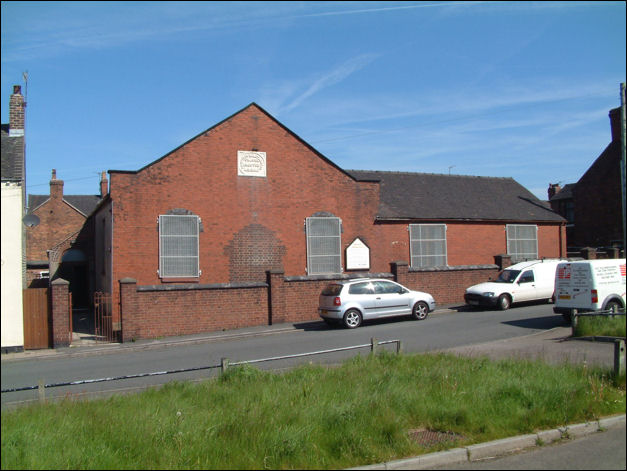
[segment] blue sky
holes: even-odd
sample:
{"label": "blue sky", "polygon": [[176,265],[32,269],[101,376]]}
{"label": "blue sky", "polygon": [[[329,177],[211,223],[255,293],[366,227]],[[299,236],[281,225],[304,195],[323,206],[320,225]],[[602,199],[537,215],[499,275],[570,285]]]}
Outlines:
{"label": "blue sky", "polygon": [[8,122],[8,102],[14,83],[24,86],[23,73],[28,71],[27,144],[27,192],[46,195],[52,168],[65,183],[65,194],[97,194],[100,172],[111,169],[138,170],[254,101],[336,164],[345,169],[383,170],[504,177],[511,177],[544,200],[549,183],[575,183],[610,142],[609,110],[620,106],[620,83],[625,81],[625,2],[150,2],[1,2],[1,82],[2,123]]}

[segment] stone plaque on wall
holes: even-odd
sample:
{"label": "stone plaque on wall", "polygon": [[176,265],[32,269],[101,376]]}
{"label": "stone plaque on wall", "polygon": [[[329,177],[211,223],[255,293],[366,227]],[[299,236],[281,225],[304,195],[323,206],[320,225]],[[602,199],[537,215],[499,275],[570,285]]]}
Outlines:
{"label": "stone plaque on wall", "polygon": [[266,153],[257,151],[238,151],[238,176],[262,177],[266,177]]}

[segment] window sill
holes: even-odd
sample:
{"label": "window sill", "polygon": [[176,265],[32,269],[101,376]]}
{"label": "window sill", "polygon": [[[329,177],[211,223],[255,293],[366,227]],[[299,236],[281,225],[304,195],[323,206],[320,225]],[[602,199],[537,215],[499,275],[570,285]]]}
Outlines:
{"label": "window sill", "polygon": [[200,281],[198,277],[188,277],[172,278],[164,277],[166,278],[161,278],[161,282],[164,283],[199,283],[199,280]]}

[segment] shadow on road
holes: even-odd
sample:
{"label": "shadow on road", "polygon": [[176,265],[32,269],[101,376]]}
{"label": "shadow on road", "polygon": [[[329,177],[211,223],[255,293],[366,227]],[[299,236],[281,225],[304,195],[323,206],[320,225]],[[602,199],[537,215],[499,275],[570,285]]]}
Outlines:
{"label": "shadow on road", "polygon": [[549,330],[558,327],[565,327],[569,325],[565,321],[561,315],[555,315],[553,316],[547,316],[531,318],[522,319],[511,321],[504,321],[503,324],[505,324],[525,328],[539,330],[537,329]]}

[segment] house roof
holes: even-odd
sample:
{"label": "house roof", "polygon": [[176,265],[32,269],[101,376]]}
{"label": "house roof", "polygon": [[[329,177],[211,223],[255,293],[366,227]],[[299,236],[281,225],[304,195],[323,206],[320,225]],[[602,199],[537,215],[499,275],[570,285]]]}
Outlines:
{"label": "house roof", "polygon": [[564,219],[512,178],[484,177],[402,172],[348,170],[358,180],[379,180],[381,189],[379,210],[377,218],[383,220],[433,220],[539,222],[547,222],[562,223]]}
{"label": "house roof", "polygon": [[9,124],[1,124],[1,177],[2,181],[10,181],[19,182],[23,180],[24,174],[24,136],[9,136]]}
{"label": "house roof", "polygon": [[[64,195],[63,200],[71,206],[86,216],[90,215],[102,198],[97,195]],[[49,200],[50,196],[48,195],[34,195],[28,194],[28,213],[31,213]]]}
{"label": "house roof", "polygon": [[572,199],[573,197],[573,190],[576,184],[567,184],[558,192],[550,199],[550,201],[554,201],[566,199]]}

